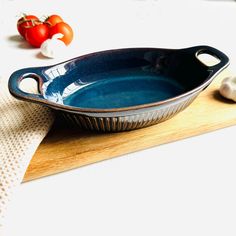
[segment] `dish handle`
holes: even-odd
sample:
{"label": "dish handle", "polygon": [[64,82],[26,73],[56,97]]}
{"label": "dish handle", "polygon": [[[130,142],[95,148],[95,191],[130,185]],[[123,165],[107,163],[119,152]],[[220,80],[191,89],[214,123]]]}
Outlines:
{"label": "dish handle", "polygon": [[[208,46],[204,45],[202,46],[197,46],[189,48],[184,49],[186,53],[189,53],[195,56],[195,58],[205,65],[206,66],[211,70],[212,74],[213,75],[217,74],[221,71],[228,66],[229,62],[229,58],[222,52],[215,48]],[[198,57],[198,56],[202,54],[209,54],[209,55],[214,57],[220,61],[216,64],[211,66],[207,65],[201,61]]]}
{"label": "dish handle", "polygon": [[[42,68],[37,67],[35,68],[31,67],[33,68],[26,68],[18,70],[12,73],[9,79],[8,83],[8,87],[11,94],[18,99],[30,101],[38,103],[47,103],[46,100],[42,94],[42,89],[43,83],[47,81],[48,80],[44,77]],[[20,85],[23,80],[30,79],[28,78],[33,79],[37,82],[38,91],[38,95],[37,93],[32,93],[24,91],[21,89]]]}

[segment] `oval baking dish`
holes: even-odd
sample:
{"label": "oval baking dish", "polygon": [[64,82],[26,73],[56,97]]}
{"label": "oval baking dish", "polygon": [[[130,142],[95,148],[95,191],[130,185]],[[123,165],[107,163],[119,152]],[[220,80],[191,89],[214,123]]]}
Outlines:
{"label": "oval baking dish", "polygon": [[[227,56],[218,50],[208,46],[198,46],[184,49],[133,48],[111,50],[94,53],[78,57],[55,65],[44,67],[25,68],[14,72],[10,77],[9,82],[9,89],[11,94],[17,98],[28,101],[42,104],[63,112],[64,116],[74,123],[87,129],[102,131],[110,131],[115,132],[135,129],[152,125],[170,118],[187,107],[197,96],[204,89],[212,82],[213,78],[229,64],[229,60]],[[39,94],[33,94],[22,91],[20,87],[21,81],[28,78],[33,78],[38,81]],[[201,54],[210,54],[218,59],[219,63],[213,66],[208,66],[201,62],[198,57]]]}

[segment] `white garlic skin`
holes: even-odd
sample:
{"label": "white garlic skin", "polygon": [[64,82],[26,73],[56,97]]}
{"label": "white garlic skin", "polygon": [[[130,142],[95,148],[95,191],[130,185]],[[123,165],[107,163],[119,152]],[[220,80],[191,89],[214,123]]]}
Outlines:
{"label": "white garlic skin", "polygon": [[56,34],[50,39],[45,40],[42,44],[40,50],[41,48],[41,53],[45,56],[49,58],[55,58],[61,56],[67,47],[63,41],[59,40],[59,38],[63,37],[63,35],[59,33],[60,34]]}
{"label": "white garlic skin", "polygon": [[232,100],[236,102],[236,76],[231,76],[233,77],[228,77],[223,80],[220,87],[220,91],[219,89],[221,95],[228,99]]}

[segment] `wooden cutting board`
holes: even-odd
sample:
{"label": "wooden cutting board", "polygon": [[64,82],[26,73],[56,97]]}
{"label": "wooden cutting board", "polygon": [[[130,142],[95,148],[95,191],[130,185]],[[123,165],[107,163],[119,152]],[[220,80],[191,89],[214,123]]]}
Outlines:
{"label": "wooden cutting board", "polygon": [[186,109],[171,119],[162,123],[149,127],[137,130],[119,133],[95,133],[72,128],[62,120],[58,118],[48,135],[43,141],[35,153],[24,177],[24,181],[28,181],[86,165],[144,149],[186,138],[236,124],[236,104],[221,97],[218,91],[221,80],[231,73],[226,70],[220,74],[208,88],[200,94],[194,102]]}

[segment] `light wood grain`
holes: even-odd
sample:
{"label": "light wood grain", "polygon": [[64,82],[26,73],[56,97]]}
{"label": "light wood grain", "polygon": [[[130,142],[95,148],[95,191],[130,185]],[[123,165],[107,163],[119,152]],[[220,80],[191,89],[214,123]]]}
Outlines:
{"label": "light wood grain", "polygon": [[171,119],[162,123],[149,127],[133,131],[118,133],[94,133],[87,131],[77,130],[73,128],[66,127],[66,123],[57,122],[48,135],[41,144],[35,154],[25,174],[24,181],[28,181],[86,165],[115,157],[132,152],[138,151],[147,148],[197,135],[218,129],[236,124],[236,104],[220,97],[218,90],[221,80],[231,72],[225,71],[219,75],[209,87],[204,91],[200,95],[188,108]]}

